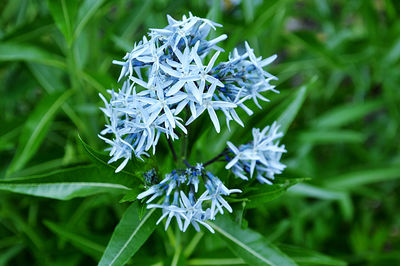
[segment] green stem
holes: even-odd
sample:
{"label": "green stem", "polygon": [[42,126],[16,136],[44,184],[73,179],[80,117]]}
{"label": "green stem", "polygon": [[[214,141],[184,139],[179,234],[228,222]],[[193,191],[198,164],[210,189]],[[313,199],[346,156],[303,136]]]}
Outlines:
{"label": "green stem", "polygon": [[181,236],[181,232],[177,227],[176,232],[176,238],[175,251],[171,264],[171,266],[175,266],[178,265],[179,259],[181,255],[182,251]]}
{"label": "green stem", "polygon": [[205,234],[201,231],[199,232],[197,232],[185,249],[183,254],[185,258],[186,258],[190,257],[193,252],[204,235]]}

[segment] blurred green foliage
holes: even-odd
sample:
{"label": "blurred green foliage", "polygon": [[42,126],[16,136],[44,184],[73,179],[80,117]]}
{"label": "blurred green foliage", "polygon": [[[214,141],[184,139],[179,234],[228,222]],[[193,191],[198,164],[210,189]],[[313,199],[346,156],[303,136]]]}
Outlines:
{"label": "blurred green foliage", "polygon": [[[278,118],[288,126],[284,140],[288,151],[283,160],[289,166],[284,173],[285,177],[310,179],[291,188],[279,198],[260,206],[236,207],[242,228],[276,243],[300,265],[340,265],[336,258],[353,265],[400,265],[400,133],[400,3],[396,0],[287,0],[271,1],[244,0],[236,5],[236,1],[130,0],[47,0],[13,0],[0,3],[0,123],[0,175],[3,179],[34,176],[69,166],[75,166],[66,176],[89,181],[112,179],[112,174],[88,172],[85,163],[90,161],[77,133],[90,145],[99,150],[106,146],[96,136],[106,121],[98,108],[102,103],[97,94],[116,87],[119,67],[111,64],[111,60],[120,58],[152,27],[165,27],[167,13],[177,18],[191,11],[196,16],[207,17],[225,26],[217,31],[229,35],[222,48],[228,51],[248,40],[258,55],[265,57],[277,52],[279,61],[268,70],[279,78],[279,95],[268,95],[272,102],[264,104],[265,108],[246,120],[246,129],[235,125],[230,133],[226,130],[219,136],[212,130],[199,126],[191,152],[192,161],[206,160],[220,152],[229,138],[236,144],[250,138],[250,127],[262,127]],[[104,194],[64,201],[0,192],[0,264],[5,265],[87,265],[98,263],[114,229],[129,203],[119,203],[120,194]],[[245,263],[227,249],[223,241],[208,233],[189,232],[175,239],[171,231],[164,232],[161,225],[133,258],[138,265],[175,262],[173,242],[192,243],[183,252],[179,263],[192,265],[239,264]],[[168,169],[171,162],[165,143],[161,143],[157,159],[162,162],[161,170]],[[91,195],[91,189],[75,191],[73,187],[60,187],[81,196]],[[282,190],[267,189],[268,193],[280,195]],[[69,199],[60,194],[53,198]],[[125,189],[112,187],[103,191]],[[219,60],[228,58],[225,52]],[[20,187],[13,186],[17,193]]]}

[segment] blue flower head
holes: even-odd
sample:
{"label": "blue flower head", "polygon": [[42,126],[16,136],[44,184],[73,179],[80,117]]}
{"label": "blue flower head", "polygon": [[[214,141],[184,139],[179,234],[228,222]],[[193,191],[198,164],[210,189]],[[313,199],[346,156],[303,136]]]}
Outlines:
{"label": "blue flower head", "polygon": [[233,157],[229,158],[229,162],[226,166],[226,169],[230,169],[235,175],[242,179],[247,180],[253,176],[256,171],[256,177],[261,183],[272,184],[271,180],[275,179],[273,175],[282,173],[286,166],[279,161],[283,153],[286,152],[284,145],[279,145],[278,139],[282,137],[284,133],[278,132],[279,127],[275,121],[271,126],[266,127],[261,131],[258,129],[253,128],[253,140],[249,143],[237,147],[228,141],[227,144]]}
{"label": "blue flower head", "polygon": [[[240,55],[235,48],[228,61],[216,64],[219,54],[224,50],[217,45],[228,37],[224,34],[209,41],[208,32],[222,26],[212,21],[194,16],[190,12],[188,17],[183,16],[180,21],[168,16],[168,26],[162,29],[151,29],[147,37],[135,44],[133,49],[124,56],[122,61],[113,60],[113,63],[122,67],[120,76],[118,80],[122,82],[122,87],[117,91],[109,90],[110,100],[100,95],[106,107],[100,108],[108,118],[110,122],[100,134],[100,138],[110,145],[109,151],[111,156],[110,163],[120,159],[124,159],[115,172],[122,170],[133,155],[141,160],[143,156],[149,156],[151,149],[154,154],[161,133],[173,140],[178,139],[177,129],[187,135],[186,126],[194,121],[205,112],[209,115],[216,131],[220,133],[221,127],[217,113],[225,114],[227,126],[232,119],[244,127],[244,125],[235,110],[239,106],[251,116],[252,112],[244,103],[252,98],[259,107],[258,100],[268,101],[260,94],[267,91],[278,92],[268,83],[276,78],[263,69],[277,57],[275,55],[266,59],[257,58],[252,50],[246,42],[246,52]],[[212,59],[206,61],[208,54]],[[108,139],[105,135],[112,136]]]}
{"label": "blue flower head", "polygon": [[[101,109],[110,121],[98,136],[111,146],[107,149],[111,157],[109,163],[123,159],[116,172],[122,170],[133,155],[140,159],[155,153],[156,147],[161,135],[165,135],[169,141],[178,139],[182,135],[188,133],[186,127],[204,113],[207,113],[215,129],[219,134],[221,127],[217,114],[224,115],[228,129],[231,120],[245,126],[235,110],[240,106],[249,116],[254,112],[245,105],[251,99],[261,109],[260,101],[269,101],[262,94],[268,91],[277,92],[270,82],[278,79],[263,69],[276,59],[276,54],[264,60],[256,56],[246,41],[245,50],[240,55],[236,48],[229,56],[228,61],[217,63],[220,53],[225,51],[217,45],[228,37],[224,34],[211,40],[207,36],[220,25],[207,19],[200,18],[190,14],[177,21],[168,15],[168,25],[162,29],[153,29],[124,56],[122,61],[112,61],[122,67],[118,81],[123,82],[119,91],[109,90],[110,100],[100,94],[105,106]],[[217,215],[233,211],[226,198],[234,193],[241,193],[241,189],[228,189],[221,180],[204,167],[220,158],[218,156],[208,162],[192,166],[184,159],[187,169],[176,169],[165,175],[163,180],[158,182],[156,170],[152,170],[144,174],[147,190],[139,194],[136,198],[145,200],[148,208],[158,208],[162,210],[162,214],[157,224],[164,220],[166,230],[174,219],[180,230],[185,232],[190,224],[198,231],[201,225],[214,232],[207,221],[214,220]],[[226,167],[239,177],[246,180],[254,175],[260,182],[270,184],[276,174],[281,173],[285,166],[278,161],[285,150],[278,140],[283,134],[278,132],[279,127],[275,124],[262,130],[253,129],[253,142],[236,147],[228,141],[228,148],[220,155],[229,161]],[[153,202],[156,198],[164,199],[160,205]]]}

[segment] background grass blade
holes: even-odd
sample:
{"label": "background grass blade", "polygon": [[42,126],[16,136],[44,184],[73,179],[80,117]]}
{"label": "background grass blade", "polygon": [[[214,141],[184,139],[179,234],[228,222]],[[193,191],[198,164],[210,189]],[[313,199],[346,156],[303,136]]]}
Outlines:
{"label": "background grass blade", "polygon": [[214,222],[209,223],[217,233],[219,233],[222,238],[227,244],[230,249],[238,256],[242,258],[244,261],[250,265],[295,265],[297,264],[276,247],[270,243],[260,234],[250,229],[242,229],[239,225],[235,223],[226,215],[218,217]]}
{"label": "background grass blade", "polygon": [[303,248],[298,247],[289,245],[280,244],[278,247],[287,254],[299,265],[309,266],[313,265],[328,266],[344,266],[348,264],[344,261],[330,257],[312,250],[308,250]]}
{"label": "background grass blade", "polygon": [[73,33],[73,28],[78,5],[78,0],[47,0],[48,6],[55,23],[64,36],[68,44],[71,44]]}
{"label": "background grass blade", "polygon": [[280,131],[284,133],[285,134],[288,129],[290,125],[293,121],[298,112],[306,97],[307,87],[303,86],[299,88],[297,92],[293,97],[292,101],[280,115],[277,120],[277,123],[281,126]]}
{"label": "background grass blade", "polygon": [[155,224],[157,219],[154,213],[156,209],[149,210],[143,215],[142,219],[139,219],[139,204],[134,202],[126,211],[124,215],[115,229],[104,253],[98,265],[105,265],[109,266],[118,265],[124,265],[138,250],[144,243],[152,233],[155,228]]}
{"label": "background grass blade", "polygon": [[35,62],[63,69],[67,68],[65,64],[60,56],[52,54],[43,49],[32,45],[26,44],[8,42],[0,43],[0,61],[18,61]]}
{"label": "background grass blade", "polygon": [[74,38],[77,38],[84,27],[88,22],[89,20],[95,13],[100,7],[103,4],[104,0],[85,0],[81,6],[79,8],[76,21],[76,25],[74,34]]}
{"label": "background grass blade", "polygon": [[360,186],[372,183],[383,182],[398,179],[400,178],[400,166],[394,166],[390,167],[376,169],[372,169],[354,172],[341,175],[337,176],[333,179],[327,180],[324,184],[329,187],[338,189],[347,190],[356,189]]}
{"label": "background grass blade", "polygon": [[328,111],[311,122],[315,128],[329,128],[340,127],[342,126],[358,120],[364,117],[368,114],[378,109],[383,107],[383,101],[370,101],[368,102],[364,102],[357,104],[352,103],[340,106]]}
{"label": "background grass blade", "polygon": [[63,103],[72,95],[72,91],[69,90],[62,93],[56,93],[45,96],[32,113],[27,120],[21,133],[18,147],[15,155],[7,171],[8,175],[9,175],[21,169],[35,153],[40,146],[45,137],[56,114]]}
{"label": "background grass blade", "polygon": [[44,224],[53,232],[59,236],[59,237],[68,241],[81,250],[85,253],[97,260],[99,260],[106,247],[92,240],[80,235],[79,234],[68,229],[64,227],[50,221],[44,221]]}

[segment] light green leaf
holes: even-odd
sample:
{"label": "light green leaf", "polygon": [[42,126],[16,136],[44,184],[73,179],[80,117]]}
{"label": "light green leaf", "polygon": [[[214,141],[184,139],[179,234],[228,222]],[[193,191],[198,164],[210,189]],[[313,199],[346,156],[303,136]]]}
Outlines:
{"label": "light green leaf", "polygon": [[328,180],[323,184],[329,187],[337,189],[341,189],[343,190],[356,188],[360,186],[365,185],[372,183],[388,181],[398,179],[400,179],[400,166],[392,166],[384,168],[376,169],[371,169],[344,174]]}
{"label": "light green leaf", "polygon": [[288,265],[296,265],[296,263],[274,245],[270,243],[260,234],[250,229],[243,229],[237,224],[233,222],[230,218],[226,216],[220,216],[213,222],[209,222],[215,231],[219,233],[228,246],[237,256],[241,258],[250,265]]}
{"label": "light green leaf", "polygon": [[0,180],[0,190],[24,194],[35,196],[44,197],[62,200],[68,200],[77,197],[83,197],[106,192],[123,194],[129,192],[131,187],[139,186],[131,176],[123,174],[115,174],[112,170],[108,171],[95,166],[81,166],[59,170],[46,174],[38,175],[29,177],[25,177]]}
{"label": "light green leaf", "polygon": [[104,0],[85,0],[81,6],[79,8],[75,25],[76,25],[74,35],[74,39],[77,38],[84,27],[89,20],[100,7],[103,4]]}
{"label": "light green leaf", "polygon": [[369,101],[371,102],[353,103],[340,106],[326,112],[313,121],[312,125],[316,128],[329,128],[340,127],[350,123],[358,120],[364,117],[371,112],[378,109],[383,107],[383,101]]}
{"label": "light green leaf", "polygon": [[105,265],[109,266],[116,265],[124,265],[139,249],[153,232],[155,228],[157,219],[154,213],[155,209],[148,210],[140,220],[139,217],[140,207],[138,203],[133,203],[126,211],[116,228],[99,263],[99,265]]}
{"label": "light green leaf", "polygon": [[198,265],[202,266],[209,265],[215,265],[219,266],[224,265],[246,265],[246,263],[240,258],[195,258],[188,261],[187,260],[187,265]]}
{"label": "light green leaf", "polygon": [[325,200],[333,200],[338,201],[343,215],[346,220],[351,220],[353,216],[354,212],[354,208],[349,193],[344,191],[337,191],[319,187],[308,184],[303,183],[301,184],[297,184],[289,189],[287,193],[291,194],[308,197]]}
{"label": "light green leaf", "polygon": [[37,62],[56,67],[63,69],[66,69],[66,66],[61,57],[50,53],[38,47],[32,45],[8,42],[0,43],[0,61],[16,61]]}
{"label": "light green leaf", "polygon": [[48,0],[47,2],[51,14],[57,26],[62,33],[70,45],[73,33],[73,26],[72,22],[74,21],[78,5],[78,0]]}
{"label": "light green leaf", "polygon": [[290,103],[280,115],[277,120],[277,123],[281,126],[280,131],[284,133],[285,134],[289,127],[291,123],[292,123],[305,99],[306,98],[307,86],[303,86],[298,89],[298,90],[294,95],[290,102]]}
{"label": "light green leaf", "polygon": [[105,192],[117,192],[122,193],[128,191],[130,189],[122,185],[105,183],[85,182],[61,183],[45,183],[37,184],[33,183],[19,184],[15,184],[11,183],[5,184],[2,181],[0,184],[0,190],[4,190],[12,192],[26,194],[34,196],[45,197],[62,200],[68,200],[77,197],[83,197]]}
{"label": "light green leaf", "polygon": [[27,120],[21,134],[18,147],[15,155],[7,170],[7,174],[9,175],[23,168],[28,161],[30,160],[37,150],[44,139],[57,112],[61,105],[72,95],[72,91],[68,90],[63,93],[55,93],[44,97],[40,103],[38,103],[35,109]]}

